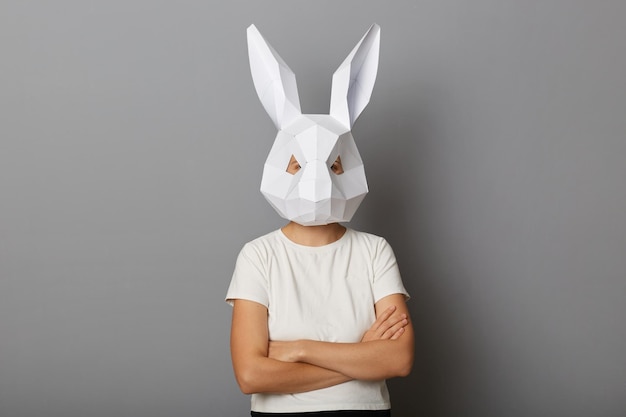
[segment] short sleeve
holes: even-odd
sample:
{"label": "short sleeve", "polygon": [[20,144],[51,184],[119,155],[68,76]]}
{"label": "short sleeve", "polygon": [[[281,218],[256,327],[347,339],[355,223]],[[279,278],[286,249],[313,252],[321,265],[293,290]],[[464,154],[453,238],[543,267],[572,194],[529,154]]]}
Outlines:
{"label": "short sleeve", "polygon": [[252,245],[246,244],[240,252],[237,259],[234,271],[226,296],[225,301],[232,306],[235,299],[243,299],[253,301],[261,304],[267,307],[269,303],[267,274],[263,273],[265,269],[263,265],[262,257]]}
{"label": "short sleeve", "polygon": [[395,256],[391,247],[385,239],[380,238],[376,246],[373,262],[373,268],[374,276],[372,285],[375,302],[389,295],[396,294],[403,294],[408,301],[410,297],[403,284]]}

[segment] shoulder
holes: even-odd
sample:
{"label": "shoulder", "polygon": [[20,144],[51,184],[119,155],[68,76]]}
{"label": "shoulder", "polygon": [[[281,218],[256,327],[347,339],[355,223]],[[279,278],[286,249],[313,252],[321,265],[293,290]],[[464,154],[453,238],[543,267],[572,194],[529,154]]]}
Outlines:
{"label": "shoulder", "polygon": [[274,248],[275,244],[272,242],[276,240],[276,231],[275,231],[254,239],[244,244],[239,253],[236,260],[234,276],[266,276],[268,265],[270,265],[271,260],[274,256]]}
{"label": "shoulder", "polygon": [[278,229],[256,238],[244,244],[240,252],[238,257],[240,261],[245,260],[258,264],[265,264],[272,258],[276,256],[277,252],[282,244],[280,234],[280,230]]}
{"label": "shoulder", "polygon": [[260,253],[265,252],[269,250],[276,245],[276,241],[280,238],[278,236],[279,230],[275,230],[273,231],[249,241],[244,244],[241,250],[242,253],[246,253],[255,252]]}
{"label": "shoulder", "polygon": [[349,228],[347,230],[351,239],[355,244],[364,246],[374,251],[385,250],[391,250],[391,247],[385,238],[371,233],[359,231]]}

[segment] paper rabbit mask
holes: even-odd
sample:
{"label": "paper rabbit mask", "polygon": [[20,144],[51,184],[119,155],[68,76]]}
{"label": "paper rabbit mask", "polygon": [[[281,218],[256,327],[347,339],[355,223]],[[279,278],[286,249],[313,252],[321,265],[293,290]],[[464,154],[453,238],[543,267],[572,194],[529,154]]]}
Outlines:
{"label": "paper rabbit mask", "polygon": [[369,102],[377,73],[380,38],[380,27],[374,23],[333,75],[329,115],[301,113],[295,75],[277,53],[265,40],[253,24],[247,30],[249,58],[254,85],[261,102],[278,129],[278,133],[265,163],[260,191],[282,217],[306,226],[349,221],[368,191],[363,163],[350,130],[355,121]]}

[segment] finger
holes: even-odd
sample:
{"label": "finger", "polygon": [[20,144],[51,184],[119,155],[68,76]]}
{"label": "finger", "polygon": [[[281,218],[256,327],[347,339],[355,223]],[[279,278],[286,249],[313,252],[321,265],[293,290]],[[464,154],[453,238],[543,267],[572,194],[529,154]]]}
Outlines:
{"label": "finger", "polygon": [[401,327],[391,336],[390,340],[396,340],[401,337],[405,330],[405,327]]}
{"label": "finger", "polygon": [[383,311],[371,327],[372,330],[378,330],[390,317],[396,309],[395,305],[390,307]]}
{"label": "finger", "polygon": [[393,327],[406,318],[406,315],[393,315],[385,320],[374,332],[377,338],[382,338],[386,333],[389,338],[389,333]]}
{"label": "finger", "polygon": [[400,315],[400,320],[396,321],[393,325],[389,326],[387,329],[381,336],[382,339],[390,339],[399,329],[403,328],[408,324],[408,320],[406,316],[407,315]]}
{"label": "finger", "polygon": [[388,318],[379,328],[380,335],[382,335],[383,334],[403,320],[407,318],[406,314],[403,314],[399,315],[395,315]]}

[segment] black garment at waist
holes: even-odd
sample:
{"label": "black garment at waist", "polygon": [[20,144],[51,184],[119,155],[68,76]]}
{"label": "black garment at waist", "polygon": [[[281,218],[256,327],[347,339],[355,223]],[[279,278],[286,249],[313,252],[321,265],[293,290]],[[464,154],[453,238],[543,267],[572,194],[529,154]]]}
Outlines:
{"label": "black garment at waist", "polygon": [[303,412],[301,413],[275,413],[251,412],[251,417],[325,417],[390,417],[390,410],[340,410],[338,411]]}

